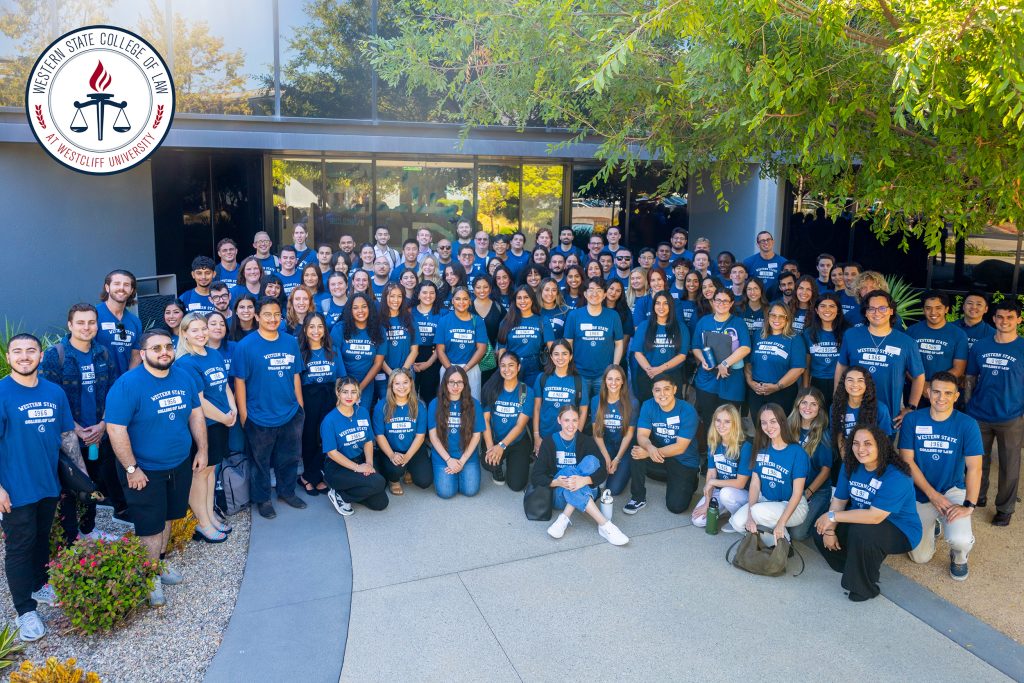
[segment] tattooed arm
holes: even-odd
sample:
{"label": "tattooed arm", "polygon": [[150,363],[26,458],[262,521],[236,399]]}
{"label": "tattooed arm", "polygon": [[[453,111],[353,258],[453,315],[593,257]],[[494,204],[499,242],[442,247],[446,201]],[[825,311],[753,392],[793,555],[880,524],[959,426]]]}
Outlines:
{"label": "tattooed arm", "polygon": [[62,433],[61,438],[61,449],[76,465],[82,472],[86,472],[86,466],[82,456],[79,444],[79,438],[77,434],[73,429]]}

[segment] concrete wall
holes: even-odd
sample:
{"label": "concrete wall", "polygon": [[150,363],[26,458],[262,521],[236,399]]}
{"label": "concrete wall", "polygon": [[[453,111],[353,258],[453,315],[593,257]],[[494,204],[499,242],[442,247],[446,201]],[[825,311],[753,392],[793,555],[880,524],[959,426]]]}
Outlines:
{"label": "concrete wall", "polygon": [[696,181],[690,180],[688,200],[690,247],[699,236],[710,237],[713,252],[712,257],[720,251],[729,249],[740,261],[757,251],[755,236],[760,230],[768,230],[774,234],[776,241],[776,252],[782,252],[782,237],[785,187],[784,183],[758,178],[758,167],[752,165],[746,179],[740,183],[723,187],[725,197],[729,203],[729,212],[723,212],[719,207],[709,179],[704,178],[704,194],[698,194]]}
{"label": "concrete wall", "polygon": [[77,301],[97,302],[104,275],[114,268],[126,268],[140,277],[154,274],[155,265],[151,173],[148,161],[126,173],[109,176],[89,176],[66,169],[49,158],[36,144],[0,143],[0,184],[3,200],[3,217],[0,230],[0,326],[4,318],[31,331],[44,332],[65,328],[67,308]]}

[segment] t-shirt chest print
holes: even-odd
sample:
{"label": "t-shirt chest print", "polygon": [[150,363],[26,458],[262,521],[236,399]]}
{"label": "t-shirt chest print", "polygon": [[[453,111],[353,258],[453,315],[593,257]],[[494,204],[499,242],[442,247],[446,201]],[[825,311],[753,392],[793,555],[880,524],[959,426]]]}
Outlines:
{"label": "t-shirt chest print", "polygon": [[267,363],[267,372],[276,372],[278,377],[284,377],[285,371],[294,363],[295,359],[294,355],[281,352],[274,352],[262,356]]}

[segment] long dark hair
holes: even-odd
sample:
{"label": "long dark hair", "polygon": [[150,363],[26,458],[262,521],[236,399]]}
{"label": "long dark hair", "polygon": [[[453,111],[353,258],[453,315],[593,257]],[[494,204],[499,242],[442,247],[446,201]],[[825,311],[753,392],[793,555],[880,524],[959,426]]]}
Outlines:
{"label": "long dark hair", "polygon": [[281,289],[280,293],[275,297],[279,302],[282,311],[285,311],[287,307],[287,299],[284,290],[283,283],[279,277],[273,274],[266,274],[261,277],[260,284],[260,297],[266,296],[266,291],[267,285],[276,283]]}
{"label": "long dark hair", "polygon": [[644,349],[648,351],[652,350],[656,341],[658,324],[654,309],[654,305],[659,298],[665,299],[668,307],[668,313],[665,325],[665,333],[677,354],[681,351],[682,337],[678,322],[676,318],[675,303],[671,296],[665,291],[660,291],[653,296],[652,301],[651,315],[647,321],[647,328],[644,340]]}
{"label": "long dark hair", "polygon": [[570,355],[570,359],[567,365],[567,376],[574,376],[578,374],[574,360],[573,346],[568,340],[562,339],[557,339],[552,345],[549,351],[543,374],[547,377],[555,373],[555,367],[550,354],[557,348],[562,347],[569,351]]}
{"label": "long dark hair", "polygon": [[[730,288],[725,288],[716,280],[710,276],[701,278],[701,285],[698,291],[697,301],[696,306],[699,317],[710,314],[714,314],[714,310],[712,304],[712,300],[719,292],[728,291],[735,304],[735,295]],[[709,281],[714,285],[715,291],[710,298],[703,296],[704,284]]]}
{"label": "long dark hair", "polygon": [[[468,280],[466,270],[459,261],[453,260],[452,262],[443,266],[440,273],[442,282],[439,294],[441,300],[446,301],[450,298],[454,290],[459,287],[468,287]],[[450,267],[457,278],[457,283],[453,286],[448,283],[445,273]]]}
{"label": "long dark hair", "polygon": [[380,305],[380,315],[381,325],[385,327],[390,327],[390,310],[387,301],[390,292],[394,290],[399,290],[402,296],[403,301],[399,308],[398,321],[410,334],[414,333],[410,307],[406,299],[404,288],[401,284],[394,282],[390,282],[385,285],[381,298]]}
{"label": "long dark hair", "polygon": [[[572,265],[565,268],[563,277],[564,289],[564,296],[571,297],[576,300],[583,296],[587,285],[588,279],[585,272],[581,266]],[[577,294],[572,293],[568,281],[568,274],[572,271],[576,271],[580,277],[580,283]]]}
{"label": "long dark hair", "polygon": [[237,297],[232,304],[232,310],[233,314],[229,323],[228,338],[232,341],[239,341],[251,332],[258,328],[258,322],[254,316],[252,323],[252,328],[248,330],[243,329],[239,318],[237,312],[238,305],[243,301],[251,301],[255,310],[257,298],[251,294],[246,293]]}
{"label": "long dark hair", "polygon": [[497,273],[502,270],[508,276],[509,284],[509,290],[508,295],[512,296],[516,288],[516,278],[510,269],[503,263],[502,263],[495,268],[494,272],[491,276],[493,286],[492,299],[496,296],[502,296],[507,294],[501,291],[497,284]]}
{"label": "long dark hair", "polygon": [[329,326],[324,315],[317,311],[311,311],[306,317],[299,329],[298,339],[298,343],[304,363],[308,364],[312,354],[312,350],[307,335],[307,329],[311,322],[318,319],[324,327],[324,336],[321,343],[325,356],[328,360],[333,360],[335,353],[333,349],[329,330]]}
{"label": "long dark hair", "polygon": [[796,290],[801,283],[809,283],[812,290],[812,296],[808,308],[808,317],[813,313],[820,295],[820,289],[816,278],[809,275],[803,275],[797,279],[794,287],[794,292],[793,297],[788,306],[794,320],[799,310],[799,303],[796,294]]}
{"label": "long dark hair", "polygon": [[435,289],[435,300],[431,308],[430,313],[437,315],[440,311],[442,301],[438,286],[433,282],[429,280],[423,280],[416,285],[413,295],[413,300],[409,310],[420,305],[419,297],[422,290],[429,287]]}
{"label": "long dark hair", "polygon": [[[877,478],[883,476],[887,467],[892,466],[907,475],[911,476],[910,468],[907,464],[899,455],[888,436],[875,424],[858,423],[851,433],[851,437],[858,431],[868,431],[872,436],[877,444],[878,456],[878,465],[873,476]],[[843,453],[843,463],[847,476],[851,477],[860,464],[853,452],[852,438],[849,438]]]}
{"label": "long dark hair", "polygon": [[[319,265],[314,263],[308,263],[302,268],[300,278],[300,284],[305,286],[305,274],[307,270],[314,269],[317,276],[316,284],[314,294],[320,294],[325,292],[323,276],[320,270]],[[311,301],[311,307],[315,305],[315,303]]]}
{"label": "long dark hair", "polygon": [[760,421],[761,415],[766,412],[773,413],[780,427],[780,438],[787,444],[797,443],[790,430],[786,413],[780,405],[773,402],[762,406],[753,420],[755,432],[750,464],[751,469],[755,468],[757,454],[771,445],[771,440],[763,430]]}
{"label": "long dark hair", "polygon": [[[531,311],[534,316],[539,316],[541,312],[540,305],[536,294],[530,286],[525,284],[517,286],[512,295],[508,310],[499,327],[496,342],[503,345],[507,343],[508,334],[522,323],[522,315],[516,303],[516,300],[521,291],[529,296],[531,303]],[[543,331],[543,322],[541,322],[541,328]]]}
{"label": "long dark hair", "polygon": [[[459,445],[460,451],[465,449],[471,440],[475,421],[475,404],[470,391],[468,375],[463,368],[457,365],[450,365],[444,372],[438,391],[435,420],[439,436],[446,440],[449,431],[448,424],[450,412],[450,400],[447,389],[447,384],[450,377],[456,374],[460,376],[464,382],[459,401],[460,409]],[[448,454],[452,457],[461,457],[461,452],[457,454]]]}
{"label": "long dark hair", "polygon": [[351,339],[356,336],[358,329],[352,314],[352,308],[355,301],[360,299],[364,301],[368,308],[368,317],[366,323],[366,331],[372,343],[376,345],[383,341],[383,336],[376,301],[364,292],[359,292],[351,295],[343,310],[342,317],[343,330],[345,339]]}
{"label": "long dark hair", "polygon": [[845,439],[844,423],[849,397],[845,387],[845,381],[850,372],[856,371],[861,373],[865,380],[865,391],[859,411],[857,424],[877,425],[878,406],[876,386],[871,375],[863,366],[855,365],[846,369],[841,378],[833,398],[831,413],[832,439],[833,452],[838,453],[845,451],[840,446],[840,441]]}
{"label": "long dark hair", "polygon": [[498,362],[499,369],[491,375],[481,389],[481,403],[484,407],[493,406],[495,401],[502,391],[504,386],[504,379],[501,375],[500,370],[500,364],[507,359],[514,360],[519,367],[517,375],[521,372],[521,360],[518,354],[510,350],[506,350],[502,352],[501,357]]}
{"label": "long dark hair", "polygon": [[818,343],[820,334],[823,330],[820,319],[817,312],[817,306],[824,301],[831,301],[837,306],[837,315],[833,323],[833,328],[832,333],[835,335],[837,347],[841,345],[844,332],[849,328],[849,323],[844,318],[842,306],[839,295],[835,293],[829,292],[820,295],[815,302],[810,314],[807,318],[807,324],[806,328],[808,337],[813,345]]}
{"label": "long dark hair", "polygon": [[520,273],[519,277],[517,280],[517,285],[527,284],[527,278],[530,273],[536,272],[542,281],[544,278],[549,277],[550,273],[547,267],[533,262],[531,261]]}

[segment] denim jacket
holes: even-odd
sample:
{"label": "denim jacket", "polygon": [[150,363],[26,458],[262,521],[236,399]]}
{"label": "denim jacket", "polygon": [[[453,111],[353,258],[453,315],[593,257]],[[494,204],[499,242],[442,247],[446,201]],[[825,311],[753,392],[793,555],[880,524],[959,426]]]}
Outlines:
{"label": "denim jacket", "polygon": [[[63,367],[61,367],[59,350],[56,344],[45,351],[39,369],[42,377],[62,387],[70,404],[73,418],[77,424],[81,425],[81,375],[76,356],[72,351],[69,335],[65,335],[58,344],[63,345]],[[109,350],[104,345],[94,341],[91,350],[95,376],[94,388],[98,420],[103,418],[107,393],[115,378],[115,369],[112,364]]]}

